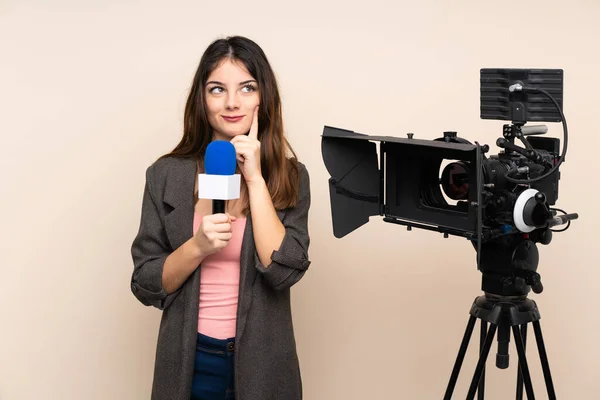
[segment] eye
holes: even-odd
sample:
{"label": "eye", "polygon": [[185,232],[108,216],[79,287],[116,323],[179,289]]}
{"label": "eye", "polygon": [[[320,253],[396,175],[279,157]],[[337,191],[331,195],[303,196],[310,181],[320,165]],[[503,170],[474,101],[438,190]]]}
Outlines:
{"label": "eye", "polygon": [[242,91],[245,92],[253,92],[257,90],[256,86],[252,84],[248,84],[244,86],[243,85]]}
{"label": "eye", "polygon": [[215,87],[209,88],[209,93],[216,94],[218,94],[223,93],[224,89],[223,87],[219,86],[213,86]]}

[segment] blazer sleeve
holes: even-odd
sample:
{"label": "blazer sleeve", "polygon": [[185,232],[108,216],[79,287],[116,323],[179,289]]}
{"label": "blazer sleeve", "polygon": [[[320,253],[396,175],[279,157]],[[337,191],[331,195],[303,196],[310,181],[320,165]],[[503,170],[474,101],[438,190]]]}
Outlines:
{"label": "blazer sleeve", "polygon": [[134,267],[131,279],[131,291],[142,304],[155,307],[162,310],[166,309],[180,292],[181,288],[171,294],[167,294],[162,285],[162,275],[164,263],[171,251],[164,227],[163,220],[159,212],[153,191],[153,183],[152,165],[146,170],[146,181],[143,195],[140,224],[138,232],[132,243],[131,250]]}
{"label": "blazer sleeve", "polygon": [[302,278],[311,263],[308,256],[308,251],[310,240],[308,230],[308,214],[311,200],[310,189],[310,181],[308,172],[303,164],[299,164],[300,172],[298,199],[295,207],[287,209],[282,222],[286,232],[279,249],[271,253],[271,263],[266,268],[260,261],[256,253],[255,262],[256,267],[267,283],[276,290],[288,289]]}

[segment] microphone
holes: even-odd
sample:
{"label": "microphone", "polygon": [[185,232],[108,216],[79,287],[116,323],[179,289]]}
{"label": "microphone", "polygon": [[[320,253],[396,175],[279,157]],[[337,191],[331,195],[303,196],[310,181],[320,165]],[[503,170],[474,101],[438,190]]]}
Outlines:
{"label": "microphone", "polygon": [[212,204],[213,214],[221,213],[225,213],[225,201],[239,198],[240,194],[240,174],[235,174],[236,164],[236,156],[235,147],[229,141],[215,140],[210,143],[207,147],[204,160],[204,173],[198,175],[198,198],[207,199],[212,199]]}

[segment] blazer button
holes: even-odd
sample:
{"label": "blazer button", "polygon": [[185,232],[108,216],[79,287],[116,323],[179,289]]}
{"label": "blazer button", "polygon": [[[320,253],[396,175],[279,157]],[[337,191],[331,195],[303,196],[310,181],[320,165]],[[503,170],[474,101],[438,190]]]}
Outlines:
{"label": "blazer button", "polygon": [[234,342],[229,342],[227,345],[227,347],[228,351],[233,352],[234,350]]}

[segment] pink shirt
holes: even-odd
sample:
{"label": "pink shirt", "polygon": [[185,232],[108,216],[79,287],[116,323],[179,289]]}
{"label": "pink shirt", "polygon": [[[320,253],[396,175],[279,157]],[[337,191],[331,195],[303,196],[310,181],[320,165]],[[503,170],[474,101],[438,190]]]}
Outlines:
{"label": "pink shirt", "polygon": [[[227,246],[217,253],[207,256],[202,262],[200,269],[200,291],[198,325],[198,332],[208,336],[220,339],[225,339],[235,337],[236,321],[239,287],[240,265],[240,257],[242,241],[247,217],[242,217],[235,220],[232,224],[232,237]],[[202,218],[200,214],[194,213],[193,233],[197,232]]]}

